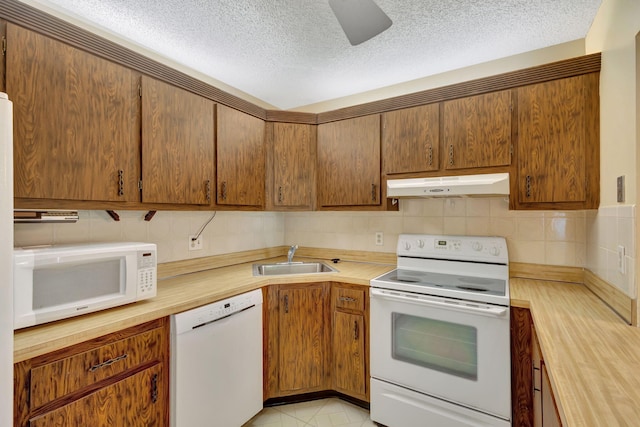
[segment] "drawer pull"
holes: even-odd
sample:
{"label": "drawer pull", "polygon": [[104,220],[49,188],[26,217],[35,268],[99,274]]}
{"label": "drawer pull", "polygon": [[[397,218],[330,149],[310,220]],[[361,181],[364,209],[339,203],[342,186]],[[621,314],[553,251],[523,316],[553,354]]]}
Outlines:
{"label": "drawer pull", "polygon": [[104,367],[109,366],[119,361],[126,359],[128,356],[126,353],[114,358],[113,358],[101,363],[94,365],[90,368],[89,367],[89,372],[93,372],[99,369]]}
{"label": "drawer pull", "polygon": [[340,298],[339,296],[339,301],[350,302],[355,302],[358,300],[356,299],[351,297],[347,297],[341,296]]}

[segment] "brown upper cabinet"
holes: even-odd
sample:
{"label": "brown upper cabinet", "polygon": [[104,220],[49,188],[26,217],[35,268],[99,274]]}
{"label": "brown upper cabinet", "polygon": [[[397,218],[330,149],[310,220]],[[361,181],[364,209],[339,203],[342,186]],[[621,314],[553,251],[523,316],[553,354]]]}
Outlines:
{"label": "brown upper cabinet", "polygon": [[380,183],[381,179],[380,162],[380,115],[371,115],[318,125],[318,207],[360,206],[381,206],[381,199]]}
{"label": "brown upper cabinet", "polygon": [[598,207],[599,201],[599,72],[517,88],[518,146],[517,192],[512,195],[512,204],[516,198],[516,208],[527,209],[593,209]]}
{"label": "brown upper cabinet", "polygon": [[266,170],[267,182],[267,198],[266,209],[273,210],[295,209],[300,210],[312,210],[314,205],[315,187],[316,143],[316,126],[305,124],[269,122],[267,126],[267,166]]}
{"label": "brown upper cabinet", "polygon": [[511,91],[500,91],[480,95],[462,98],[444,102],[443,125],[443,135],[445,155],[444,168],[446,170],[510,165],[511,161],[512,144],[511,140],[512,130],[511,122],[512,112]]}
{"label": "brown upper cabinet", "polygon": [[217,205],[248,206],[259,208],[264,207],[265,184],[265,124],[263,120],[222,105],[217,105],[217,112]]}
{"label": "brown upper cabinet", "polygon": [[97,201],[139,201],[138,181],[140,176],[139,131],[137,124],[138,76],[128,69],[10,23],[7,26],[6,89],[14,107],[14,185],[16,198],[39,199],[59,199]]}
{"label": "brown upper cabinet", "polygon": [[431,104],[422,106],[383,113],[382,118],[382,174],[408,173],[438,170],[440,166],[439,161],[440,131],[439,123],[440,117],[439,104]]}
{"label": "brown upper cabinet", "polygon": [[211,205],[214,184],[214,103],[210,100],[143,75],[142,85],[142,202]]}

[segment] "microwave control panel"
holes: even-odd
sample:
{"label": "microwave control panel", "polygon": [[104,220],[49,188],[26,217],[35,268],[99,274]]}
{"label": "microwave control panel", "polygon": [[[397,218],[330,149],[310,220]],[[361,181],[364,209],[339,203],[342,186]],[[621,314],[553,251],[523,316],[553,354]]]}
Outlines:
{"label": "microwave control panel", "polygon": [[155,251],[138,251],[138,295],[141,297],[151,297],[156,295],[156,284],[157,280],[156,276],[157,272]]}

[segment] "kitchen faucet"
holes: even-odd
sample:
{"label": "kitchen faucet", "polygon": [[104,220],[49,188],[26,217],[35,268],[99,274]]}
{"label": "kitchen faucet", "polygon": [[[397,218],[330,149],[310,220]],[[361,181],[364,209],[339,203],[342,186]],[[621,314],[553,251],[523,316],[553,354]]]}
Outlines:
{"label": "kitchen faucet", "polygon": [[292,260],[296,250],[298,249],[298,245],[291,245],[288,251],[288,263],[292,263]]}

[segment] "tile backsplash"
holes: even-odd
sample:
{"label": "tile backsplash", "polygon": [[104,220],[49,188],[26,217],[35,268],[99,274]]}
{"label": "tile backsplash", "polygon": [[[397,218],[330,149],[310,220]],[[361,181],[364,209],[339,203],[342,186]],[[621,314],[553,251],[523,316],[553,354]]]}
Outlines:
{"label": "tile backsplash", "polygon": [[[615,205],[601,207],[596,211],[587,211],[587,260],[585,266],[595,274],[618,288],[633,298],[637,297],[637,289],[635,275],[636,271],[636,205]],[[619,271],[618,258],[618,246],[623,247],[624,255],[624,273]]]}
{"label": "tile backsplash", "polygon": [[[74,224],[16,224],[14,229],[16,246],[103,241],[144,241],[158,244],[159,263],[290,244],[312,247],[385,252],[395,253],[398,234],[405,233],[496,235],[506,237],[511,261],[518,262],[585,267],[635,298],[635,206],[619,206],[603,207],[596,211],[509,211],[506,198],[401,199],[399,212],[377,212],[355,211],[333,212],[218,212],[203,233],[203,250],[188,251],[188,236],[195,234],[211,216],[212,212],[158,211],[150,222],[143,221],[145,211],[118,211],[121,221],[115,222],[103,211],[79,211],[80,220]],[[625,246],[626,274],[617,273],[617,245]],[[383,232],[383,245],[375,245],[375,232]]]}
{"label": "tile backsplash", "polygon": [[166,262],[283,245],[284,219],[282,213],[264,212],[217,212],[215,217],[203,231],[203,250],[188,251],[189,235],[194,235],[212,216],[213,212],[158,211],[150,222],[144,221],[145,211],[117,211],[121,221],[115,221],[104,211],[79,211],[79,221],[71,224],[14,224],[15,246],[25,246],[39,244],[59,244],[104,241],[140,241],[158,244],[158,262]]}
{"label": "tile backsplash", "polygon": [[[510,261],[584,267],[586,258],[586,213],[582,211],[508,211],[508,202],[504,197],[488,198],[406,199],[400,200],[400,212],[308,212],[286,213],[284,243],[306,246],[372,251],[395,252],[398,235],[402,233],[450,234],[475,235],[498,235],[507,238]],[[375,232],[384,232],[384,244],[380,246],[375,245]]]}

